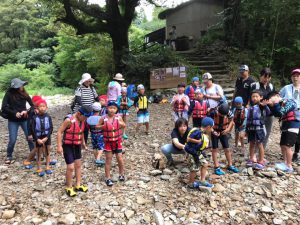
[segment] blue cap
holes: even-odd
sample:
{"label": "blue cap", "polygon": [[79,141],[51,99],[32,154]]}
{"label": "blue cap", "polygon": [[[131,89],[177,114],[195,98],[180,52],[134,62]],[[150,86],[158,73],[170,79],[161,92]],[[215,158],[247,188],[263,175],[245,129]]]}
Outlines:
{"label": "blue cap", "polygon": [[83,105],[85,106],[80,107],[78,111],[79,112],[80,112],[83,116],[88,117],[92,115],[93,111],[92,107],[88,106],[87,106]]}
{"label": "blue cap", "polygon": [[205,127],[204,128],[208,126],[214,126],[214,120],[213,119],[209,117],[205,117],[205,119],[204,117],[201,123],[201,127]]}
{"label": "blue cap", "polygon": [[114,101],[109,101],[107,105],[107,107],[114,106],[118,108],[118,104]]}
{"label": "blue cap", "polygon": [[198,81],[199,81],[199,77],[193,77],[192,80],[193,82]]}
{"label": "blue cap", "polygon": [[239,97],[235,97],[234,102],[239,104],[243,104],[243,100],[242,97],[238,96]]}

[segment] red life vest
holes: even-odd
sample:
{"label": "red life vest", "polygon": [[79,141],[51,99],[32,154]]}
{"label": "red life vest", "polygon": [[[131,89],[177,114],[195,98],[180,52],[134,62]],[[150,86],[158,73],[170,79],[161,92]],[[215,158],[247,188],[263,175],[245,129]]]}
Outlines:
{"label": "red life vest", "polygon": [[245,108],[239,109],[236,108],[235,110],[234,117],[234,122],[237,127],[238,127],[242,126],[245,120]]}
{"label": "red life vest", "polygon": [[181,112],[185,110],[185,102],[181,99],[177,99],[174,103],[174,111],[177,112]]}
{"label": "red life vest", "polygon": [[208,107],[206,106],[208,106],[206,101],[203,101],[202,104],[198,101],[195,101],[195,105],[193,111],[193,115],[192,113],[193,118],[203,118],[207,116],[207,111]]}
{"label": "red life vest", "polygon": [[122,138],[122,133],[119,121],[115,116],[112,120],[113,121],[109,121],[107,116],[105,116],[104,119],[104,125],[102,131],[103,131],[103,135],[104,141],[108,142],[112,142],[117,141]]}
{"label": "red life vest", "polygon": [[[288,112],[285,116],[284,114],[281,118],[281,121],[293,121],[297,120],[296,117],[295,111],[292,111]],[[282,104],[282,106],[285,106],[285,102],[286,104],[285,100]]]}
{"label": "red life vest", "polygon": [[191,84],[190,87],[188,95],[190,99],[190,100],[194,100],[195,96],[195,90]]}
{"label": "red life vest", "polygon": [[72,116],[67,117],[71,120],[71,124],[69,128],[64,131],[63,143],[69,145],[81,145],[82,143],[82,137],[85,126],[86,125],[82,122],[79,122]]}
{"label": "red life vest", "polygon": [[218,131],[222,131],[228,128],[230,121],[227,115],[225,116],[221,115],[220,113],[216,112],[214,116],[214,130]]}

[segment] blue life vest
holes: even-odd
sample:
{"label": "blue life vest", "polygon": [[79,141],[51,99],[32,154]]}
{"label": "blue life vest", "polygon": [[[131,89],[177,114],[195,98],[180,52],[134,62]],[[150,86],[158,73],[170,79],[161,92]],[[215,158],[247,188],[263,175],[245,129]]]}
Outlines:
{"label": "blue life vest", "polygon": [[128,84],[127,91],[127,97],[131,99],[134,99],[137,95],[138,97],[137,91],[136,93],[136,88],[134,84],[130,84],[129,86]]}
{"label": "blue life vest", "polygon": [[38,115],[35,116],[35,133],[37,137],[47,136],[49,134],[50,130],[50,126],[51,126],[50,122],[50,118],[46,113],[46,115],[42,117]]}
{"label": "blue life vest", "polygon": [[264,109],[262,109],[259,105],[250,106],[250,107],[248,111],[247,120],[247,127],[263,127],[265,125],[265,121],[266,113]]}

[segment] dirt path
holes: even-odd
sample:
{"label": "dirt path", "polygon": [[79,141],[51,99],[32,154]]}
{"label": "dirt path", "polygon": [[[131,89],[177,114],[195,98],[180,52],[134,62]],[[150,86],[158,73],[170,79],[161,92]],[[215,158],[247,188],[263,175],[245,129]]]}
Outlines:
{"label": "dirt path", "polygon": [[[182,157],[174,158],[180,161],[174,170],[164,170],[165,177],[149,175],[154,169],[151,164],[154,153],[159,152],[159,146],[170,141],[169,135],[173,125],[169,105],[151,105],[151,136],[141,135],[136,139],[132,138],[134,122],[133,114],[128,121],[130,141],[123,143],[126,147],[126,172],[127,180],[124,184],[118,183],[111,188],[106,187],[104,180],[104,169],[94,167],[92,152],[83,152],[83,180],[89,187],[89,192],[73,198],[67,197],[64,192],[64,182],[65,164],[63,159],[55,156],[55,143],[53,147],[53,158],[58,158],[58,163],[54,170],[54,174],[41,178],[34,174],[34,170],[25,170],[22,166],[22,162],[28,152],[23,136],[21,134],[15,149],[16,162],[8,167],[3,164],[8,138],[6,121],[0,119],[0,137],[1,135],[0,152],[1,157],[0,166],[0,224],[95,224],[164,224],[168,225],[175,224],[300,224],[300,176],[295,174],[283,176],[278,176],[274,171],[267,171],[270,178],[256,176],[245,169],[244,160],[236,155],[235,160],[242,173],[219,178],[213,175],[211,169],[209,174],[211,181],[218,185],[211,193],[187,190],[182,181],[187,175],[187,169],[182,161]],[[270,139],[270,147],[267,151],[266,158],[271,161],[279,161],[279,133],[277,122]],[[55,131],[68,111],[68,107],[58,107],[54,110],[49,111],[54,119]],[[115,179],[118,174],[116,164],[114,170]],[[56,135],[52,136],[54,144]],[[10,216],[12,219],[3,219]]]}

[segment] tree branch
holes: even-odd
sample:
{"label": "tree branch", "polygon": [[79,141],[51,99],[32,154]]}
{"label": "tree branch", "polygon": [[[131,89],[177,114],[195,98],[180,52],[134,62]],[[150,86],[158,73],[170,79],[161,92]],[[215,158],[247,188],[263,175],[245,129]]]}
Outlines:
{"label": "tree branch", "polygon": [[88,4],[88,0],[71,0],[70,3],[72,7],[77,9],[94,18],[96,18],[100,20],[107,20],[108,18],[107,13],[103,11],[99,5],[95,4]]}

